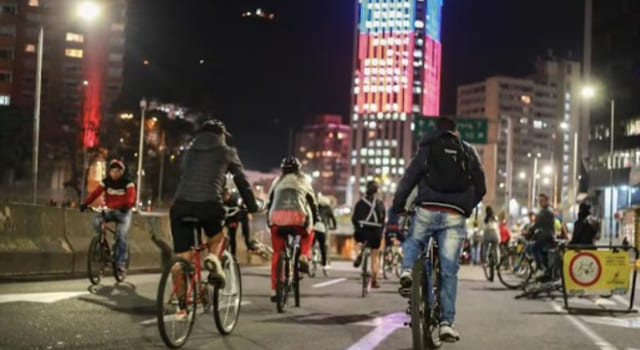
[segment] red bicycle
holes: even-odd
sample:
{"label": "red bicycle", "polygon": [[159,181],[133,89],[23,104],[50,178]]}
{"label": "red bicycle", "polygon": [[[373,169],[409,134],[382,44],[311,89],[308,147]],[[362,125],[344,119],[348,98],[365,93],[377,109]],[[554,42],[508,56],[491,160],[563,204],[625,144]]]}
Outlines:
{"label": "red bicycle", "polygon": [[199,220],[194,217],[186,217],[181,220],[192,226],[197,245],[191,248],[194,258],[192,263],[180,257],[174,257],[164,269],[161,278],[157,296],[157,322],[161,337],[167,346],[173,348],[179,348],[185,344],[190,334],[194,324],[198,307],[201,306],[204,314],[212,309],[216,326],[221,335],[228,335],[233,331],[237,323],[240,311],[242,286],[240,269],[237,261],[230,251],[226,232],[219,255],[221,264],[227,280],[224,285],[210,282],[202,277],[201,251],[208,251],[208,246],[200,240],[200,227]]}

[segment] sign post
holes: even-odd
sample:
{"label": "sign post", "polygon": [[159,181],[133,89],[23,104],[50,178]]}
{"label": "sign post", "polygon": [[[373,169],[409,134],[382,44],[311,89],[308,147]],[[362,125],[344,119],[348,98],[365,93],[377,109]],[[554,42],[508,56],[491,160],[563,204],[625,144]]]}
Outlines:
{"label": "sign post", "polygon": [[[458,130],[463,140],[472,144],[482,145],[487,144],[488,136],[488,119],[484,117],[456,117],[453,118],[457,121]],[[435,123],[438,117],[439,116],[426,116],[424,117],[416,117],[414,120],[414,139],[417,143],[426,134],[435,130],[436,128]]]}

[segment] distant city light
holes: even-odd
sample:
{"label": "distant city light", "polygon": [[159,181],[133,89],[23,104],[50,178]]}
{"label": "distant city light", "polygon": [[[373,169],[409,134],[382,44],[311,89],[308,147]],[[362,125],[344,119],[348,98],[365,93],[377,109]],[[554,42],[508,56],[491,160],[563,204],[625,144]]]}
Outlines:
{"label": "distant city light", "polygon": [[204,64],[205,60],[204,59],[200,59],[199,62],[200,64]]}
{"label": "distant city light", "polygon": [[76,10],[76,14],[80,17],[86,20],[93,20],[99,16],[101,11],[99,5],[94,2],[86,1],[79,4]]}
{"label": "distant city light", "polygon": [[526,179],[526,173],[523,171],[519,173],[519,178],[523,180]]}
{"label": "distant city light", "polygon": [[564,130],[568,130],[569,128],[569,124],[567,122],[563,122],[560,124],[560,128]]}
{"label": "distant city light", "polygon": [[83,83],[84,86],[88,86],[89,82],[86,80],[84,80]]}
{"label": "distant city light", "polygon": [[596,92],[594,87],[592,86],[584,86],[581,91],[581,94],[584,98],[589,99],[594,97]]}
{"label": "distant city light", "polygon": [[128,120],[133,119],[133,114],[131,113],[124,113],[120,114],[120,119],[124,120]]}
{"label": "distant city light", "polygon": [[149,63],[149,61],[148,60],[144,60],[143,63],[144,65],[148,65]]}
{"label": "distant city light", "polygon": [[549,165],[548,165],[544,167],[543,171],[545,174],[549,174],[553,173],[553,167]]}
{"label": "distant city light", "polygon": [[272,20],[275,18],[275,14],[266,12],[262,9],[261,8],[257,8],[254,12],[250,11],[243,12],[242,15],[243,18],[252,17],[257,17]]}

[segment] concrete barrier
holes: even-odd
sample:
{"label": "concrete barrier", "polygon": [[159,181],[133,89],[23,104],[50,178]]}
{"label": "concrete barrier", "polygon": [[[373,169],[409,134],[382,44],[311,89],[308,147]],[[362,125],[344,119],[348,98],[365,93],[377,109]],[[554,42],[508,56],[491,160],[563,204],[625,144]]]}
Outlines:
{"label": "concrete barrier", "polygon": [[70,274],[73,270],[73,253],[72,248],[65,237],[65,221],[62,209],[29,205],[18,205],[0,204],[0,254],[2,263],[0,263],[0,276],[9,277],[50,274]]}
{"label": "concrete barrier", "polygon": [[98,214],[92,213],[82,213],[78,210],[64,209],[65,225],[65,236],[73,251],[73,264],[72,273],[77,275],[86,274],[87,268],[88,251],[91,240],[96,235],[92,223],[93,218]]}

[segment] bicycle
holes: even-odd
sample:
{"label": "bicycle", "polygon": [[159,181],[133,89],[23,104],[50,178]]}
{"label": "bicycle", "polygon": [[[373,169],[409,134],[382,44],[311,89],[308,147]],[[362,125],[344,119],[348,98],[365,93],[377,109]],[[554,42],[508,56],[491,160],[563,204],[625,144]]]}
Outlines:
{"label": "bicycle", "polygon": [[[320,248],[319,246],[319,242],[315,242],[312,247],[311,255],[311,259],[309,271],[309,275],[312,279],[313,278],[317,275],[316,274],[318,267],[322,265]],[[326,270],[322,270],[326,278],[327,274]]]}
{"label": "bicycle", "polygon": [[[113,235],[114,242],[119,241],[115,230],[107,225],[106,218],[106,209],[100,209],[92,208],[91,210],[101,214],[102,218],[101,225],[100,234],[94,236],[90,242],[87,261],[87,265],[88,277],[92,285],[98,285],[103,277],[106,268],[111,265],[113,275],[117,282],[123,282],[126,277],[126,272],[117,270],[116,261],[116,250],[110,245],[107,237],[109,232]],[[129,269],[129,248],[127,248],[127,257],[125,269]]]}
{"label": "bicycle", "polygon": [[562,267],[563,256],[566,249],[566,241],[562,240],[556,240],[557,245],[547,250],[547,258],[549,269],[548,275],[538,278],[531,282],[522,285],[523,293],[516,296],[515,299],[527,298],[532,299],[542,294],[546,294],[550,298],[553,292],[562,290],[562,273],[563,265]]}
{"label": "bicycle", "polygon": [[495,270],[497,263],[497,258],[493,249],[494,243],[489,242],[483,245],[482,258],[482,264],[483,270],[485,277],[489,282],[493,282],[494,278]]}
{"label": "bicycle", "polygon": [[289,294],[293,289],[296,307],[300,307],[300,287],[299,283],[301,279],[299,262],[300,252],[300,235],[296,235],[296,228],[290,227],[280,227],[277,233],[286,237],[285,244],[285,248],[280,254],[276,267],[276,305],[278,313],[283,313],[288,305]]}
{"label": "bicycle", "polygon": [[[206,243],[201,241],[200,223],[198,218],[192,217],[183,217],[182,222],[192,226],[196,245],[191,248],[194,264],[180,257],[174,257],[164,269],[161,276],[157,297],[157,322],[161,337],[167,346],[173,348],[179,348],[185,344],[192,330],[195,320],[198,305],[202,305],[203,312],[213,311],[213,315],[217,330],[222,335],[228,335],[235,329],[239,317],[242,293],[241,273],[237,259],[230,252],[228,238],[225,233],[220,254],[221,265],[227,280],[224,284],[206,279],[202,280],[201,252],[209,249]],[[184,323],[182,328],[179,323]],[[182,329],[176,332],[176,328]]]}
{"label": "bicycle", "polygon": [[501,258],[496,271],[498,278],[503,285],[510,289],[517,289],[528,283],[536,269],[531,256],[527,253],[526,249],[527,243],[525,239],[521,238],[516,241],[515,246],[510,247],[505,255]]}
{"label": "bicycle", "polygon": [[390,246],[385,248],[383,255],[382,267],[383,273],[383,278],[388,280],[388,275],[394,273],[398,279],[401,273],[401,269],[403,258],[399,242],[394,236],[390,240],[394,243]]}
{"label": "bicycle", "polygon": [[361,253],[362,257],[361,264],[362,274],[361,272],[362,282],[362,296],[363,298],[367,296],[369,291],[371,287],[372,280],[372,276],[370,272],[368,267],[371,254],[371,248],[367,246],[367,242],[364,242],[363,245],[364,247]]}

